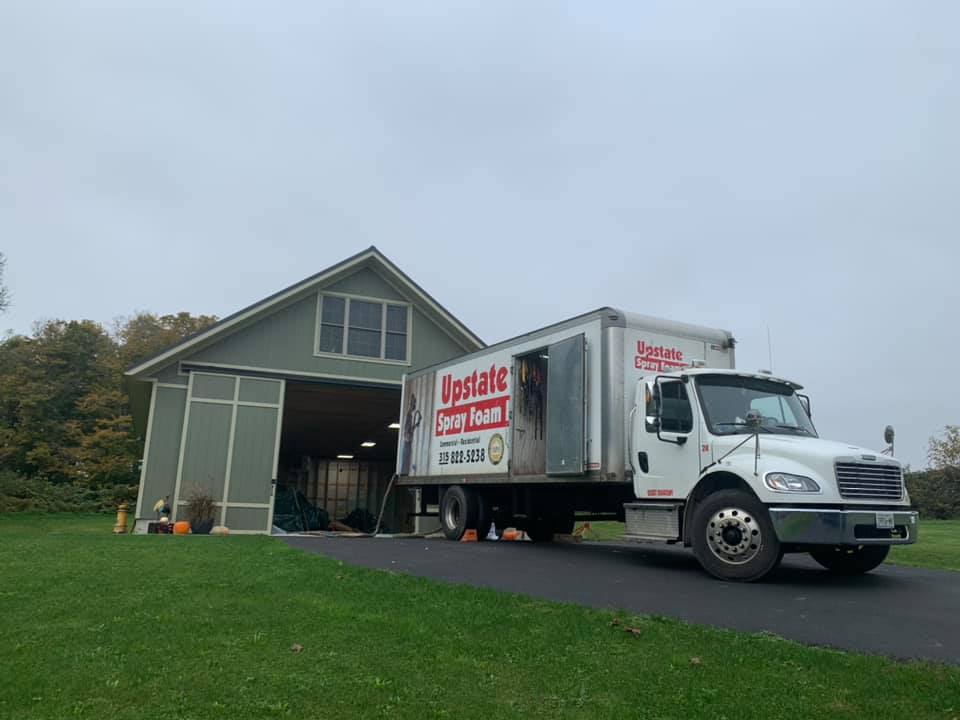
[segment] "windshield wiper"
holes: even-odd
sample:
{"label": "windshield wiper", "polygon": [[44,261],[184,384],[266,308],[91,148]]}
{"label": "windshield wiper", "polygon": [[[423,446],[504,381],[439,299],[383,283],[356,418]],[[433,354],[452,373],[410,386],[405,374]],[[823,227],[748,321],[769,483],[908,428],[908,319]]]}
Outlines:
{"label": "windshield wiper", "polygon": [[814,434],[811,431],[804,427],[795,425],[779,424],[775,427],[786,429],[795,430],[810,435]]}
{"label": "windshield wiper", "polygon": [[765,432],[772,433],[773,431],[769,428],[762,425],[753,426],[745,422],[714,422],[713,425],[718,426],[726,426],[745,427],[752,428],[756,427],[757,430],[764,430]]}

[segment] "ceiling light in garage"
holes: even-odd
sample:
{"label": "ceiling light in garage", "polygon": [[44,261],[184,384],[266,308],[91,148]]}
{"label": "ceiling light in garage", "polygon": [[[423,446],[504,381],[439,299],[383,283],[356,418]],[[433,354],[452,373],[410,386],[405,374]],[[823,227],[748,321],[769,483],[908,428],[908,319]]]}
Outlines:
{"label": "ceiling light in garage", "polygon": [[351,454],[341,454],[337,455],[337,459],[351,460],[355,457]]}
{"label": "ceiling light in garage", "polygon": [[374,442],[370,441],[366,441],[361,443],[361,447],[367,448],[371,448],[375,446],[377,444]]}
{"label": "ceiling light in garage", "polygon": [[400,423],[396,422],[394,422],[387,426],[389,430],[390,429],[395,430],[399,430],[400,428]]}

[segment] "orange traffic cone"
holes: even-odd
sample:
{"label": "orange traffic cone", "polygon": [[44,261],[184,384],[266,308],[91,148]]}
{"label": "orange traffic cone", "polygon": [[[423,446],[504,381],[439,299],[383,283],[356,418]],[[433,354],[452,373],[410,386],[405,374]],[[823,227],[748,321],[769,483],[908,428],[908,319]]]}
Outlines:
{"label": "orange traffic cone", "polygon": [[478,542],[477,532],[475,529],[466,529],[460,541],[461,542]]}

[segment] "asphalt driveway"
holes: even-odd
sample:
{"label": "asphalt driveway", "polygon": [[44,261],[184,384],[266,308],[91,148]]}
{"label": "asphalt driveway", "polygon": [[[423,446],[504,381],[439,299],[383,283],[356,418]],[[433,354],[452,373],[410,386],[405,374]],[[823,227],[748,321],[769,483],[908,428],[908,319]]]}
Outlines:
{"label": "asphalt driveway", "polygon": [[638,613],[668,616],[691,622],[748,631],[768,631],[804,643],[907,658],[923,658],[960,665],[960,573],[884,565],[867,575],[851,578],[833,577],[804,555],[787,555],[780,569],[760,584],[741,584],[716,581],[702,571],[689,551],[667,546],[618,543],[551,544],[513,543],[461,543],[432,539],[293,537],[282,538],[290,545],[359,566],[392,570],[454,583],[464,583],[601,608],[621,608]]}

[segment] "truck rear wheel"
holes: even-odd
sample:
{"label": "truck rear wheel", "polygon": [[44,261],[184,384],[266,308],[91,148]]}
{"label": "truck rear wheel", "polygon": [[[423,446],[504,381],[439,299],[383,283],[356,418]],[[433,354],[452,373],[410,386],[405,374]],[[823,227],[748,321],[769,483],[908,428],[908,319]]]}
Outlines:
{"label": "truck rear wheel", "polygon": [[753,495],[741,490],[730,489],[717,492],[704,498],[694,513],[691,534],[694,553],[703,568],[718,579],[747,582],[759,580],[778,566],[782,557],[782,550],[766,509]]}
{"label": "truck rear wheel", "polygon": [[474,492],[461,486],[450,486],[441,498],[440,517],[443,533],[447,539],[457,541],[461,539],[466,529],[476,527],[477,515],[477,500]]}
{"label": "truck rear wheel", "polygon": [[827,546],[810,551],[810,555],[822,566],[834,573],[844,575],[854,575],[863,574],[874,569],[884,562],[890,550],[890,545],[870,545],[868,546]]}

